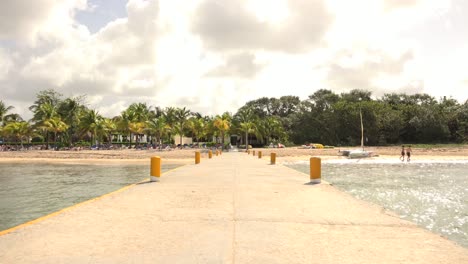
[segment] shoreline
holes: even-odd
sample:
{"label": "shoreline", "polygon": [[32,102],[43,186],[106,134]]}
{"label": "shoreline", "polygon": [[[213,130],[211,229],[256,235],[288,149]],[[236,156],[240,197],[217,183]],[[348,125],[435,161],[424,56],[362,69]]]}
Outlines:
{"label": "shoreline", "polygon": [[[91,165],[149,165],[150,160],[146,159],[95,159],[97,158],[89,159],[84,158],[80,159],[75,159],[53,158],[0,158],[0,164],[9,163],[19,164],[30,163],[49,163],[56,164]],[[184,158],[185,159],[164,159],[164,163],[174,164],[178,164],[182,165],[189,164],[193,160]]]}
{"label": "shoreline", "polygon": [[[100,165],[135,164],[140,165],[149,164],[149,159],[154,156],[160,156],[165,162],[173,164],[188,164],[193,162],[194,158],[194,151],[200,150],[202,159],[208,159],[207,149],[178,149],[169,151],[151,150],[120,149],[118,150],[92,150],[70,151],[38,150],[0,152],[0,163],[41,163],[45,162],[50,163],[75,164],[95,164]],[[310,157],[318,157],[327,162],[345,162],[357,161],[360,159],[352,160],[337,154],[340,149],[356,149],[354,148],[316,149],[304,149],[297,147],[291,147],[287,148],[274,149],[266,148],[254,148],[253,151],[262,151],[263,159],[269,159],[270,153],[275,152],[277,155],[277,163],[281,164],[308,161]],[[468,146],[464,146],[459,148],[413,149],[411,162],[437,162],[464,161],[468,162]],[[368,147],[367,150],[372,151],[379,156],[359,160],[374,163],[399,163],[400,151],[399,147]],[[238,150],[242,153],[246,150]]]}

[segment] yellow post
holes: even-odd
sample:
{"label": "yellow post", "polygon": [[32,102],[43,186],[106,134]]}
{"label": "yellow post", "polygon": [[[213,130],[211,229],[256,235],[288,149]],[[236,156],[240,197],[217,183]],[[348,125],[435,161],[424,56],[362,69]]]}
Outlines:
{"label": "yellow post", "polygon": [[321,160],[320,158],[312,157],[310,159],[310,182],[315,184],[321,182]]}
{"label": "yellow post", "polygon": [[262,157],[262,151],[258,151],[258,158],[261,159]]}
{"label": "yellow post", "polygon": [[255,156],[255,150],[253,150],[253,156]]}
{"label": "yellow post", "polygon": [[219,151],[217,149],[216,151],[216,156],[220,155],[219,154]]}
{"label": "yellow post", "polygon": [[200,153],[201,152],[197,151],[195,153],[195,164],[199,164],[200,162]]}
{"label": "yellow post", "polygon": [[209,159],[213,158],[212,157],[212,151],[210,150],[209,149],[208,154]]}
{"label": "yellow post", "polygon": [[250,155],[250,150],[247,150],[247,154]]}
{"label": "yellow post", "polygon": [[271,153],[270,158],[271,163],[273,166],[276,162],[276,153]]}
{"label": "yellow post", "polygon": [[161,174],[161,158],[158,156],[153,156],[155,157],[151,157],[151,161],[150,176],[150,181],[153,182],[158,182],[160,178]]}

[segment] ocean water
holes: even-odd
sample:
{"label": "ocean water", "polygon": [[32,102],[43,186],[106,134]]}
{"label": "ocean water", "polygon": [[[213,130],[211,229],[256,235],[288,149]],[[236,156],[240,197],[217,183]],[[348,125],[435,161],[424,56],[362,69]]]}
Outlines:
{"label": "ocean water", "polygon": [[[446,237],[463,246],[468,248],[468,161],[418,162],[403,163],[398,161],[377,162],[366,160],[342,160],[334,162],[322,162],[322,179],[331,183],[336,187],[360,199],[378,204],[399,214],[401,218],[412,221],[420,226]],[[309,163],[294,163],[286,166],[309,174]]]}
{"label": "ocean water", "polygon": [[[123,187],[149,178],[149,166],[141,165],[79,165],[57,164],[12,164],[0,163],[0,230],[4,230],[70,206],[102,195],[119,189]],[[164,172],[180,165],[163,164],[162,168]]]}

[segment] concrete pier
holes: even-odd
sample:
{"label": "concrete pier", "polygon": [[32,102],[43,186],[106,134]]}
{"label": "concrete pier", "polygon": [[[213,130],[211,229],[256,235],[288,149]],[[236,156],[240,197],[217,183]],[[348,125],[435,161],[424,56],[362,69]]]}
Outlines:
{"label": "concrete pier", "polygon": [[162,175],[160,182],[142,183],[126,189],[80,205],[46,218],[2,234],[0,238],[0,263],[269,263],[449,263],[468,263],[468,250],[448,240],[405,221],[378,206],[358,200],[325,183],[311,185],[309,176],[280,165],[271,166],[269,161],[240,153],[224,153],[220,158],[203,160],[199,165],[191,164]]}

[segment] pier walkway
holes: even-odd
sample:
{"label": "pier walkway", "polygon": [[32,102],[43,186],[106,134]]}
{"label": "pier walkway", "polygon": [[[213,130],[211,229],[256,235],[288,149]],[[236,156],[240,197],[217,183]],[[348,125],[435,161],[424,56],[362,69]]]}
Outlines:
{"label": "pier walkway", "polygon": [[160,182],[138,184],[126,189],[80,205],[6,233],[0,236],[0,263],[204,263],[341,263],[468,263],[468,250],[448,240],[401,219],[380,207],[356,199],[327,184],[308,185],[309,176],[280,165],[269,165],[269,158],[260,159],[244,153],[225,153],[212,159],[203,158],[201,164],[188,165],[162,175]]}

